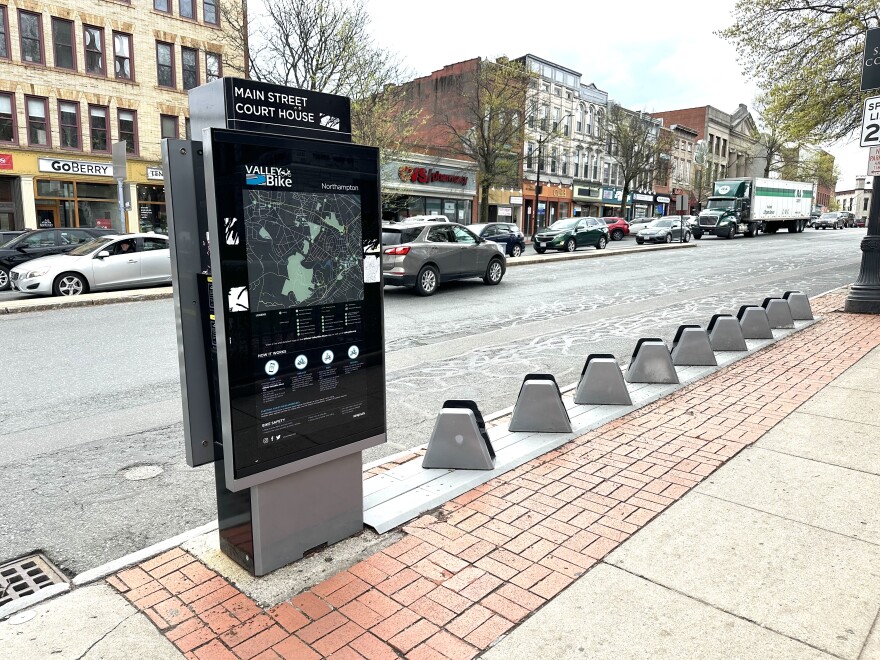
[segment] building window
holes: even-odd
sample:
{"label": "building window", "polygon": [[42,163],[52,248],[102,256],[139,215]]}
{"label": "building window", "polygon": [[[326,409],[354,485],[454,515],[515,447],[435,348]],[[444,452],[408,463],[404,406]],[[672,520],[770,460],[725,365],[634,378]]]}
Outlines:
{"label": "building window", "polygon": [[162,139],[166,138],[175,139],[178,137],[178,126],[179,124],[177,116],[165,115],[161,115],[160,121],[161,135],[160,133]]}
{"label": "building window", "polygon": [[106,152],[110,151],[109,129],[108,118],[108,108],[104,106],[89,106],[91,145],[91,150],[95,152]]}
{"label": "building window", "polygon": [[194,0],[179,0],[179,15],[184,18],[195,19],[195,15]]}
{"label": "building window", "polygon": [[85,68],[87,73],[99,75],[105,75],[104,40],[104,33],[103,28],[85,25],[84,32]]}
{"label": "building window", "polygon": [[529,142],[527,146],[526,157],[526,169],[533,169],[533,163],[534,143]]}
{"label": "building window", "polygon": [[556,173],[557,169],[558,152],[555,146],[551,151],[551,162],[550,173]]}
{"label": "building window", "polygon": [[9,59],[10,57],[9,39],[8,20],[7,9],[6,5],[0,5],[0,58]]}
{"label": "building window", "polygon": [[191,140],[191,125],[189,116],[184,118],[185,136],[185,140]]}
{"label": "building window", "polygon": [[17,143],[17,138],[14,99],[13,95],[8,93],[0,93],[0,142],[7,143]]}
{"label": "building window", "polygon": [[50,146],[47,104],[47,99],[43,98],[30,97],[26,97],[27,130],[28,134],[28,141],[30,145],[39,146]]}
{"label": "building window", "polygon": [[170,13],[171,9],[170,0],[153,0],[153,6],[154,10],[159,11],[165,13]]}
{"label": "building window", "polygon": [[28,63],[44,64],[43,49],[43,40],[41,15],[24,11],[19,11],[19,22],[21,49],[21,60]]}
{"label": "building window", "polygon": [[118,109],[118,130],[119,140],[126,142],[126,154],[138,154],[138,149],[136,115],[135,111],[131,110]]}
{"label": "building window", "polygon": [[41,207],[54,206],[57,219],[57,225],[61,227],[95,227],[125,231],[119,212],[116,185],[50,179],[35,179],[35,197]]}
{"label": "building window", "polygon": [[181,50],[182,70],[183,88],[186,90],[193,89],[199,85],[198,54],[198,50],[184,47]]}
{"label": "building window", "polygon": [[59,131],[60,145],[62,149],[81,150],[80,131],[79,103],[66,101],[59,101]]}
{"label": "building window", "polygon": [[171,87],[175,87],[174,60],[173,45],[158,41],[156,46],[157,52],[157,77],[159,86]]}
{"label": "building window", "polygon": [[219,17],[217,10],[216,0],[203,0],[203,18],[205,22],[216,25],[219,24]]}
{"label": "building window", "polygon": [[73,33],[75,24],[71,21],[56,18],[52,17],[52,35],[53,41],[54,63],[55,67],[60,68],[74,70],[76,68]]}
{"label": "building window", "polygon": [[561,172],[562,175],[567,175],[568,171],[568,157],[567,153],[563,151],[562,155]]}
{"label": "building window", "polygon": [[578,178],[579,174],[580,156],[580,151],[576,150],[573,154],[573,176]]}
{"label": "building window", "polygon": [[205,56],[206,60],[206,82],[210,82],[222,77],[222,60],[220,54],[214,53],[206,52]]}
{"label": "building window", "polygon": [[869,206],[870,198],[866,197],[863,200],[863,211],[867,212],[869,210]]}
{"label": "building window", "polygon": [[164,186],[160,185],[137,185],[136,189],[138,204],[139,232],[154,232],[168,235],[168,230]]}
{"label": "building window", "polygon": [[576,132],[580,133],[583,132],[584,120],[584,111],[583,107],[579,107],[577,114],[576,127]]}
{"label": "building window", "polygon": [[125,80],[134,80],[134,72],[132,60],[132,37],[128,34],[114,32],[113,36],[114,48],[114,62],[115,78]]}

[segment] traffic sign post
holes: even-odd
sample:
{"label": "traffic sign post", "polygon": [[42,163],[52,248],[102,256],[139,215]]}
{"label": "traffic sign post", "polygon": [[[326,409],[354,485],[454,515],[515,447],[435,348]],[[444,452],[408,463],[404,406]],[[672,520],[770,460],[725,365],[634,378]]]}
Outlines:
{"label": "traffic sign post", "polygon": [[[872,196],[867,225],[867,234],[861,242],[862,259],[858,280],[851,286],[844,308],[846,312],[880,314],[880,175],[873,176]],[[880,28],[875,28],[867,31],[862,64],[861,91],[880,90]],[[880,144],[880,97],[872,97],[865,100],[860,143],[864,147],[872,147],[872,153]]]}

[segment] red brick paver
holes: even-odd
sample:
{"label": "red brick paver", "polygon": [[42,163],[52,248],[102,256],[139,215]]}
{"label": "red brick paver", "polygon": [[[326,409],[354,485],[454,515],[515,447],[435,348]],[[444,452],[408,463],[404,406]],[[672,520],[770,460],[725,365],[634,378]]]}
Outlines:
{"label": "red brick paver", "polygon": [[[495,642],[740,451],[752,443],[880,343],[880,318],[836,313],[843,303],[842,293],[812,300],[814,312],[826,316],[821,322],[639,410],[626,415],[478,487],[403,527],[407,535],[395,544],[266,612],[189,554],[176,549],[108,579],[109,583],[143,611],[183,653],[200,660],[220,658],[472,658]],[[379,475],[387,465],[369,471]]]}

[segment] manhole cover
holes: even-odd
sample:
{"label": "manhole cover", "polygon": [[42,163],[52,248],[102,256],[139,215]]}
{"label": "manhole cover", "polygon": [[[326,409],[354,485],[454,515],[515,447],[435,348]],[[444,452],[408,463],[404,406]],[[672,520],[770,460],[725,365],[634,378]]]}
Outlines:
{"label": "manhole cover", "polygon": [[12,601],[25,597],[54,584],[59,584],[67,581],[60,571],[56,568],[41,554],[36,554],[0,565],[0,608]]}
{"label": "manhole cover", "polygon": [[144,480],[154,478],[163,472],[163,468],[158,465],[140,465],[127,468],[122,471],[123,475],[126,479],[135,481],[140,480]]}

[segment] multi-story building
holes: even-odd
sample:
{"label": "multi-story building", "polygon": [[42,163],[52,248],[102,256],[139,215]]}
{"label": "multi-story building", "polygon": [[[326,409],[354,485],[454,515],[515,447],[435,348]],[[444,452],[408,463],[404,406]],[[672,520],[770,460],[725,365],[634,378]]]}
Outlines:
{"label": "multi-story building", "polygon": [[[184,137],[189,133],[187,90],[221,76],[242,74],[244,56],[230,49],[218,0],[102,0],[88,4],[79,0],[52,0],[44,4],[25,0],[11,0],[0,8],[0,229],[94,226],[130,231],[143,230],[167,231],[160,142],[163,137]],[[110,155],[115,142],[124,142],[127,159],[123,190],[130,201],[122,214]]]}
{"label": "multi-story building", "polygon": [[855,187],[847,190],[837,191],[835,195],[838,206],[838,210],[852,212],[857,219],[861,219],[867,221],[871,203],[872,191],[872,179],[861,176],[857,176],[855,182]]}
{"label": "multi-story building", "polygon": [[696,139],[707,141],[707,175],[711,181],[726,177],[761,176],[761,164],[756,162],[754,156],[758,142],[758,133],[757,126],[746,105],[740,103],[737,110],[730,114],[709,105],[692,108],[672,110],[652,113],[653,116],[663,120],[667,127],[675,124],[689,127],[697,131]]}
{"label": "multi-story building", "polygon": [[518,59],[535,77],[529,90],[526,112],[527,119],[524,152],[525,161],[523,169],[524,230],[530,233],[537,227],[545,226],[562,217],[577,215],[601,216],[602,196],[601,178],[604,149],[603,128],[609,95],[592,84],[581,83],[581,73],[531,54],[526,54]]}
{"label": "multi-story building", "polygon": [[655,194],[657,198],[657,210],[662,213],[672,213],[676,211],[674,207],[675,199],[680,195],[687,196],[688,200],[684,209],[680,209],[681,213],[685,213],[697,201],[690,198],[693,186],[694,164],[694,153],[698,132],[694,129],[678,124],[674,124],[661,130],[668,132],[668,142],[672,145],[669,157],[668,166],[658,170],[655,180]]}

